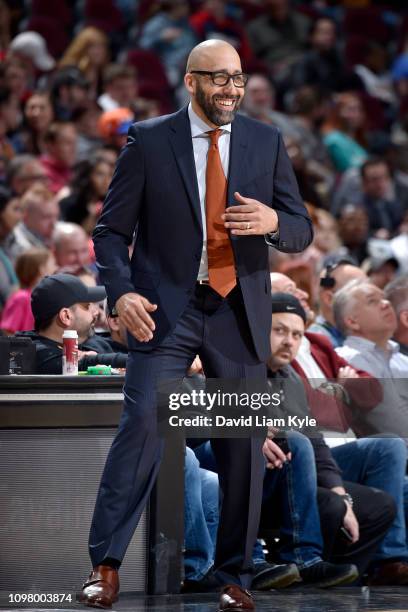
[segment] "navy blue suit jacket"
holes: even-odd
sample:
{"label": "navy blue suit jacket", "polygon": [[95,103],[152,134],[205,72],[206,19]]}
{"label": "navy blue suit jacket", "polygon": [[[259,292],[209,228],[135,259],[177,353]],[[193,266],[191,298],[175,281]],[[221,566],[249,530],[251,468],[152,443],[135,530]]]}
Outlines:
{"label": "navy blue suit jacket", "polygon": [[[153,317],[157,327],[150,343],[141,343],[131,336],[129,349],[149,350],[160,343],[174,327],[190,298],[197,280],[203,240],[201,214],[190,126],[187,107],[173,114],[134,124],[129,131],[128,142],[121,154],[93,237],[100,277],[106,288],[110,308],[123,293],[138,292],[159,306]],[[232,124],[228,186],[228,204],[236,204],[233,194],[237,190],[244,196],[254,198],[274,208],[279,216],[279,239],[275,247],[286,252],[299,252],[305,249],[312,239],[311,221],[300,197],[292,168],[278,130],[243,116],[237,116]],[[268,263],[268,247],[263,236],[231,236],[237,271],[253,341],[259,358],[265,361],[270,353],[269,336],[271,321],[271,305]],[[128,248],[136,230],[136,239],[133,254],[129,265]]]}

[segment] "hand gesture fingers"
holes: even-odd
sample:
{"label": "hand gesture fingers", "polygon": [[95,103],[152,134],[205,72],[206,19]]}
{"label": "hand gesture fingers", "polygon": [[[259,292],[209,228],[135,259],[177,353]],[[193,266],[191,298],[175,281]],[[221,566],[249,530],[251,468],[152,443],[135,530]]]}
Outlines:
{"label": "hand gesture fingers", "polygon": [[116,304],[118,314],[124,324],[131,334],[138,340],[142,342],[147,342],[153,338],[153,333],[155,329],[155,324],[149,313],[153,312],[157,309],[157,305],[153,304],[146,298],[136,293],[128,293],[120,297]]}
{"label": "hand gesture fingers", "polygon": [[238,235],[262,235],[276,231],[278,224],[278,218],[276,212],[270,207],[252,198],[243,197],[239,192],[235,192],[234,195],[239,204],[227,207],[225,214],[221,215],[224,222],[224,226],[231,231],[231,234]]}

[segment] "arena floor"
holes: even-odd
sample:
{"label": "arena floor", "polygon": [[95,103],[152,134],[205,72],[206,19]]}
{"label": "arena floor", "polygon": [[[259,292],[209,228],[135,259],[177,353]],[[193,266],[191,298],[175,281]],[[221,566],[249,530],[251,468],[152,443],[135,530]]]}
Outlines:
{"label": "arena floor", "polygon": [[[367,611],[374,612],[380,611],[408,612],[408,587],[364,588],[346,587],[327,590],[299,587],[293,587],[280,592],[276,591],[268,593],[257,593],[255,597],[257,612],[355,612]],[[212,594],[198,595],[145,596],[124,593],[115,605],[112,611],[147,612],[216,612],[218,609],[216,596]],[[34,610],[39,611],[57,609],[49,607],[38,608],[18,606],[0,605],[1,610]],[[59,611],[69,612],[86,609],[78,603],[68,607],[59,607]],[[3,603],[6,598],[2,597]]]}

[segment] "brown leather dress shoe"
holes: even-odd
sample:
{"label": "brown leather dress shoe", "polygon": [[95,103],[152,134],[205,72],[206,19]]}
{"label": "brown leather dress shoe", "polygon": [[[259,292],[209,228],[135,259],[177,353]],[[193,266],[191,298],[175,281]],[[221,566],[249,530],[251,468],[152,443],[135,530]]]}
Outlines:
{"label": "brown leather dress shoe", "polygon": [[402,585],[408,585],[408,563],[401,561],[383,562],[368,578],[367,584],[371,586]]}
{"label": "brown leather dress shoe", "polygon": [[84,584],[81,592],[78,598],[79,602],[87,606],[106,609],[110,609],[113,603],[118,600],[119,588],[119,580],[118,571],[110,566],[98,565],[92,571],[88,579]]}
{"label": "brown leather dress shoe", "polygon": [[236,612],[255,611],[255,605],[252,597],[249,591],[243,589],[237,585],[226,585],[221,592],[219,608],[218,612]]}

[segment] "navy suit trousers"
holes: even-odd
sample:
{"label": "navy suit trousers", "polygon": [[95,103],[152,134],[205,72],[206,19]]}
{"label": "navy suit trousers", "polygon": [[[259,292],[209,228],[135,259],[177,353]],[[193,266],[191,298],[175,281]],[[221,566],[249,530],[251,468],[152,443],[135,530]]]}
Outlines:
{"label": "navy suit trousers", "polygon": [[[117,433],[109,453],[102,477],[91,528],[89,545],[91,558],[94,566],[100,563],[107,557],[122,560],[147,501],[158,472],[164,443],[157,433],[157,383],[164,380],[182,380],[197,353],[201,358],[207,378],[266,379],[266,367],[256,356],[245,313],[241,291],[238,285],[226,298],[222,298],[206,285],[197,285],[193,296],[174,329],[159,346],[149,351],[129,351],[124,392],[124,407]],[[264,464],[262,451],[263,438],[236,438],[212,439],[212,445],[217,462],[222,500],[214,569],[222,583],[235,582],[249,588],[251,577],[252,552],[257,533],[262,495]]]}

